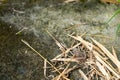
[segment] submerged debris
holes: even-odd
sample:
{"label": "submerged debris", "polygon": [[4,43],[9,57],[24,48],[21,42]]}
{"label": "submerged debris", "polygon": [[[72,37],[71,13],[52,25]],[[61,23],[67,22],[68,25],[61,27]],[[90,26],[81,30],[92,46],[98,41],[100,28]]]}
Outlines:
{"label": "submerged debris", "polygon": [[[89,42],[83,39],[82,36],[78,36],[68,35],[75,40],[73,44],[72,44],[70,48],[64,47],[66,46],[56,40],[51,34],[47,31],[50,35],[55,41],[61,51],[61,53],[60,53],[52,59],[51,58],[51,62],[50,62],[39,53],[35,50],[27,43],[28,47],[30,47],[33,51],[39,55],[44,59],[44,76],[49,80],[70,80],[70,75],[74,72],[78,74],[79,80],[113,80],[119,80],[120,78],[120,62],[117,57],[117,56],[113,47],[112,48],[112,53],[109,51],[101,44],[95,40],[91,38],[92,42]],[[50,66],[50,67],[47,66],[47,62]],[[49,74],[48,72],[49,70]]]}
{"label": "submerged debris", "polygon": [[[120,61],[119,61],[115,52],[114,47],[113,49],[113,53],[109,52],[104,46],[95,40],[91,38],[92,42],[92,43],[89,42],[83,39],[82,36],[76,36],[68,35],[71,37],[76,40],[74,42],[70,48],[65,47],[64,45],[60,43],[54,38],[54,39],[57,43],[60,49],[61,47],[62,49],[60,54],[59,54],[54,58],[51,61],[58,70],[62,73],[53,78],[53,80],[67,80],[62,76],[66,76],[67,78],[71,77],[67,75],[69,75],[73,72],[79,71],[79,77],[80,79],[89,80],[113,80],[120,79]],[[57,71],[53,71],[55,75],[56,72]]]}

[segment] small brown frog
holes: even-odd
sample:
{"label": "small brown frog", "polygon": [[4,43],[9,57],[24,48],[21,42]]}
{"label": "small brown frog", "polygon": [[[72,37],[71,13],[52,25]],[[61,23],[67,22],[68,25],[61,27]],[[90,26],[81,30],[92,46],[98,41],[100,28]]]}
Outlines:
{"label": "small brown frog", "polygon": [[83,62],[86,58],[86,56],[85,52],[82,51],[78,48],[74,48],[73,51],[73,58],[74,58],[81,62],[82,60]]}

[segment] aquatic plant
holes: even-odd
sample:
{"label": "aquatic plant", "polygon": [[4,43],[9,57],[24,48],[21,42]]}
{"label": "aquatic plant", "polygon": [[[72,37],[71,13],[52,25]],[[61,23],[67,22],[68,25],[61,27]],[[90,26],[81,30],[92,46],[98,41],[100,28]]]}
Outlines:
{"label": "aquatic plant", "polygon": [[110,18],[107,22],[108,23],[117,15],[120,13],[120,9],[119,9],[116,11],[115,12]]}
{"label": "aquatic plant", "polygon": [[[110,18],[107,22],[107,24],[117,15],[120,13],[120,9],[119,9],[116,11],[115,12]],[[116,37],[118,37],[120,32],[120,23],[119,23],[116,30]],[[120,3],[120,0],[118,0],[119,1]]]}

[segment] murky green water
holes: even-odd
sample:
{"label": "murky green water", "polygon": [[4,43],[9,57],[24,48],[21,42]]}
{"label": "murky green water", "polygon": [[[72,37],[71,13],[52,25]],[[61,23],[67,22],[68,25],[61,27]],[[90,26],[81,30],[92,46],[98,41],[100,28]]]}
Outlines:
{"label": "murky green water", "polygon": [[[36,54],[31,50],[23,43],[22,44],[21,39],[23,39],[29,42],[31,46],[37,50],[38,51],[45,54],[41,54],[43,55],[49,59],[51,54],[52,54],[53,50],[52,48],[56,48],[55,47],[53,42],[53,44],[48,44],[43,41],[45,40],[40,39],[37,37],[32,33],[21,33],[17,35],[15,34],[19,31],[15,26],[8,23],[4,23],[3,21],[0,21],[0,79],[3,80],[23,80],[21,79],[28,80],[42,80],[44,78],[43,73],[43,60]],[[53,45],[51,49],[51,47],[48,45]],[[51,51],[49,50],[50,48],[51,50]],[[55,49],[54,51],[56,51]]]}
{"label": "murky green water", "polygon": [[[108,5],[97,3],[96,1],[83,3],[58,4],[57,5],[55,1],[54,4],[52,2],[46,1],[45,2],[41,0],[39,3],[33,0],[33,2],[32,2],[28,0],[27,1],[23,1],[19,2],[19,1],[12,2],[5,4],[7,7],[1,9],[0,26],[0,71],[1,71],[0,75],[0,79],[3,80],[41,80],[45,80],[43,74],[43,60],[23,43],[22,44],[21,39],[23,39],[27,41],[34,48],[44,56],[48,59],[50,59],[58,53],[58,48],[53,40],[48,34],[45,30],[46,29],[52,33],[58,40],[67,46],[69,46],[72,42],[71,38],[70,38],[66,35],[69,34],[74,33],[80,35],[86,32],[87,34],[86,40],[87,39],[91,38],[90,37],[94,38],[104,45],[108,48],[110,49],[113,44],[119,54],[119,47],[120,49],[119,38],[116,42],[115,44],[115,36],[116,26],[118,25],[120,17],[117,17],[111,21],[108,25],[104,25],[105,23],[113,13],[118,8],[115,4]],[[23,29],[25,29],[17,35],[15,34],[18,32]],[[19,4],[18,6],[16,5]],[[19,12],[24,12],[22,13]]]}

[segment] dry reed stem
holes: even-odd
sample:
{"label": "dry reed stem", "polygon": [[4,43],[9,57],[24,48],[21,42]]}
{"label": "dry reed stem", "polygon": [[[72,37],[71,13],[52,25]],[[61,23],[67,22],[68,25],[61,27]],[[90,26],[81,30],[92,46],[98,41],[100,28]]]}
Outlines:
{"label": "dry reed stem", "polygon": [[65,0],[64,3],[68,3],[75,2],[79,2],[79,0]]}
{"label": "dry reed stem", "polygon": [[74,46],[70,48],[69,48],[64,52],[58,55],[54,58],[50,61],[53,61],[61,57],[70,52],[70,50],[74,49],[75,48],[81,44],[82,43],[79,43]]}
{"label": "dry reed stem", "polygon": [[105,76],[107,80],[110,80],[109,74],[107,72],[104,66],[105,65],[103,65],[97,61],[96,60],[96,64],[99,69],[100,72]]}
{"label": "dry reed stem", "polygon": [[118,68],[120,71],[120,61],[117,59],[115,59],[117,58],[113,56],[112,53],[109,52],[103,45],[99,43],[95,40],[91,38],[96,45],[108,56],[111,61],[112,59],[112,61]]}
{"label": "dry reed stem", "polygon": [[78,70],[81,75],[82,76],[84,80],[89,80],[85,74],[80,68],[79,70]]}
{"label": "dry reed stem", "polygon": [[47,78],[46,74],[47,62],[48,61],[44,60],[44,65],[43,70],[44,68],[44,74],[45,78]]}
{"label": "dry reed stem", "polygon": [[52,59],[53,63],[54,61],[58,61],[69,62],[79,62],[79,61],[73,58],[59,58],[57,59]]}
{"label": "dry reed stem", "polygon": [[[102,75],[104,71],[104,75],[105,75],[107,80],[111,79],[110,78],[110,74],[107,73],[109,72],[106,72],[106,68],[109,69],[107,71],[109,70],[111,72],[119,79],[120,78],[120,74],[119,76],[120,72],[117,72],[115,68],[112,67],[112,64],[111,66],[109,62],[105,60],[105,57],[107,57],[114,62],[114,63],[118,68],[119,70],[120,66],[120,61],[114,56],[102,45],[95,40],[91,38],[92,40],[97,46],[95,46],[92,44],[84,40],[79,36],[75,37],[75,36],[68,35],[71,37],[79,41],[84,45],[91,51],[92,51],[95,57],[99,62],[100,63],[97,62],[96,64],[100,71],[100,68],[102,71]],[[108,56],[104,56],[104,57],[99,54],[99,52],[106,55]],[[92,49],[95,48],[97,49]],[[97,51],[98,49],[98,53]],[[100,67],[101,64],[101,68]],[[103,67],[107,67],[105,68]]]}
{"label": "dry reed stem", "polygon": [[64,52],[65,52],[65,48],[61,45],[64,45],[58,41],[47,29],[46,31],[52,38],[56,43],[61,51]]}
{"label": "dry reed stem", "polygon": [[[80,70],[78,70],[84,80],[90,80],[95,77],[97,80],[99,76],[100,77],[103,79],[107,80],[116,79],[114,80],[119,79],[120,79],[120,61],[119,61],[115,51],[113,47],[112,48],[112,53],[107,50],[104,46],[95,40],[91,38],[91,39],[93,42],[93,44],[85,40],[80,36],[76,36],[68,35],[77,41],[79,41],[80,42],[74,45],[72,44],[73,45],[69,48],[65,47],[62,43],[58,42],[58,40],[50,34],[51,33],[47,31],[47,32],[54,40],[58,46],[61,51],[62,52],[50,61],[60,63],[60,64],[57,65],[57,68],[45,58],[39,53],[29,45],[26,41],[22,40],[23,44],[24,43],[36,53],[43,59],[44,59],[44,76],[46,76],[46,71],[47,63],[51,65],[51,67],[55,69],[54,73],[55,72],[57,71],[60,74],[58,75],[54,78],[52,79],[55,80],[70,80],[66,75],[70,73],[71,71],[76,69],[78,67],[78,63],[80,65],[84,65],[84,68],[81,69],[87,69],[89,65],[89,69],[87,73],[85,75],[84,71],[79,68],[78,69]],[[89,55],[89,58],[84,58],[86,59],[84,63],[82,64],[80,64],[80,63],[81,57],[74,57],[74,55],[70,55],[70,53],[73,53],[74,49],[78,48],[78,50],[80,46],[82,50],[84,48],[89,52],[84,54]],[[75,63],[77,63],[73,66],[69,66],[69,65],[74,62]],[[116,66],[113,66],[110,61],[111,60]],[[60,62],[64,62],[62,64],[65,66],[61,66],[61,64]],[[62,71],[62,72],[59,71],[60,69],[62,70]],[[83,33],[82,37],[84,35]],[[77,59],[80,59],[80,60],[79,60]],[[61,68],[62,67],[63,67],[62,69]],[[117,66],[117,70],[116,68]],[[68,68],[69,67],[69,70]]]}
{"label": "dry reed stem", "polygon": [[107,64],[106,65],[105,61],[100,58],[101,57],[95,50],[93,53],[98,61],[102,64],[108,69],[110,70],[108,71],[110,71],[118,78],[120,78],[120,76],[117,72],[116,70],[115,72],[115,69]]}
{"label": "dry reed stem", "polygon": [[112,53],[114,57],[118,60],[118,58],[115,50],[113,46],[112,47]]}
{"label": "dry reed stem", "polygon": [[[24,40],[20,40],[25,44],[32,50],[37,54],[44,60],[46,60],[47,63],[60,74],[62,73],[50,62],[43,56],[37,51],[32,47],[31,47],[29,43]],[[66,80],[70,80],[64,76],[62,77]]]}
{"label": "dry reed stem", "polygon": [[69,63],[60,75],[59,74],[57,80],[60,80],[60,77],[62,77],[62,75],[65,75],[68,68],[70,64]]}

